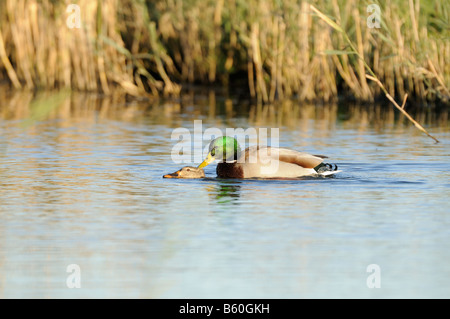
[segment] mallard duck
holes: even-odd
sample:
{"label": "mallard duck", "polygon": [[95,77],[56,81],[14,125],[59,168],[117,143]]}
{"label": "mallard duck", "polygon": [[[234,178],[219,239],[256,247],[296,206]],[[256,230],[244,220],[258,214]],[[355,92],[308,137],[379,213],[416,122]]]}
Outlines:
{"label": "mallard duck", "polygon": [[289,149],[264,146],[255,146],[247,148],[243,153],[236,139],[228,136],[225,136],[214,139],[209,146],[209,152],[206,158],[197,168],[203,168],[216,160],[222,160],[218,164],[216,170],[218,177],[229,178],[295,178],[304,176],[321,175],[331,175],[337,173],[337,166],[332,164],[322,163],[326,156],[318,155],[313,155]]}
{"label": "mallard duck", "polygon": [[204,171],[202,168],[187,166],[173,173],[164,175],[163,178],[204,178],[205,176]]}

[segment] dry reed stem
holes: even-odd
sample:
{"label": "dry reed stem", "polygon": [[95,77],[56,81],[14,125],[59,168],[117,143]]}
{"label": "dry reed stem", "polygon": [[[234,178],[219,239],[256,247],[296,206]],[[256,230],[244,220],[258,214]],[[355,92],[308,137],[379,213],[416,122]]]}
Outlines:
{"label": "dry reed stem", "polygon": [[368,65],[363,56],[358,53],[357,49],[340,25],[339,25],[326,16],[312,5],[309,7],[323,20],[337,31],[342,33],[349,45],[353,51],[364,64],[365,68],[371,75],[366,74],[365,77],[377,83],[384,93],[387,98],[393,103],[395,107],[403,113],[416,127],[438,143],[440,143],[438,139],[431,135],[416,121],[403,109],[405,105],[407,96],[405,94],[403,105],[399,106],[393,97],[389,93],[385,87],[372,70]]}
{"label": "dry reed stem", "polygon": [[354,0],[323,2],[319,7],[322,12],[331,12],[338,22],[328,18],[336,26],[342,26],[349,30],[348,36],[339,32],[332,34],[323,21],[313,24],[308,1],[286,0],[189,0],[150,0],[78,0],[81,10],[82,28],[69,30],[65,24],[67,16],[63,10],[71,1],[31,0],[0,0],[0,31],[3,37],[4,52],[0,52],[0,72],[16,87],[70,88],[78,90],[90,90],[111,93],[116,87],[132,95],[178,95],[182,82],[228,84],[234,73],[237,77],[243,71],[247,80],[249,95],[265,103],[295,95],[301,100],[336,100],[340,92],[336,89],[342,84],[348,93],[360,100],[371,100],[381,91],[378,85],[368,85],[365,75],[365,62],[352,56],[320,54],[327,48],[347,49],[347,36],[355,43],[354,49],[370,66],[391,96],[403,96],[408,92],[409,99],[447,102],[450,98],[449,86],[450,45],[438,37],[445,36],[445,24],[442,31],[433,25],[430,19],[443,20],[448,14],[446,8],[432,14],[421,10],[426,4],[417,0],[394,0],[383,6],[383,21],[393,21],[379,30],[367,29],[362,9],[364,4]]}
{"label": "dry reed stem", "polygon": [[437,143],[439,143],[439,140],[430,134],[424,129],[422,125],[421,125],[410,116],[404,109],[405,103],[406,103],[407,95],[404,96],[404,100],[403,101],[402,106],[399,106],[395,100],[387,91],[384,86],[378,78],[366,74],[366,77],[371,80],[375,82],[385,93],[386,97],[393,103],[395,107],[409,119],[415,126],[417,128],[423,132]]}
{"label": "dry reed stem", "polygon": [[3,38],[2,33],[0,28],[0,58],[3,64],[6,69],[8,75],[13,85],[16,89],[20,89],[22,86],[19,81],[16,73],[12,65],[9,60],[5,50]]}

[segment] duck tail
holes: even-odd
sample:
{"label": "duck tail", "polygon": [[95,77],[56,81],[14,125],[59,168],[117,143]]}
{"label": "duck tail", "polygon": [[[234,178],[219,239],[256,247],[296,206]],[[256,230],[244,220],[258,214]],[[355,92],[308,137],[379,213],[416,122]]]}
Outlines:
{"label": "duck tail", "polygon": [[315,167],[314,168],[315,171],[319,174],[327,172],[333,172],[338,170],[338,166],[335,164],[325,163],[321,163]]}

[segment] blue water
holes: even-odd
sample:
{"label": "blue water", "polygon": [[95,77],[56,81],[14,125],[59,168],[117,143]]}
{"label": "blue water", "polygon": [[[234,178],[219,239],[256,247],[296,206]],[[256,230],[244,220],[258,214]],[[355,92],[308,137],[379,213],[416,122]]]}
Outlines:
{"label": "blue water", "polygon": [[[71,101],[85,111],[57,111],[40,120],[25,123],[27,117],[0,111],[0,298],[358,298],[450,298],[450,212],[448,202],[450,191],[450,132],[447,120],[427,122],[427,129],[442,142],[436,144],[405,121],[370,120],[366,123],[330,110],[325,115],[311,107],[293,106],[310,113],[289,117],[265,116],[242,111],[234,104],[235,111],[223,110],[219,101],[215,112],[200,102],[181,106],[172,102],[161,102],[151,106],[138,104],[114,111],[85,107],[81,100]],[[310,178],[295,180],[236,180],[215,178],[215,164],[204,169],[208,178],[200,180],[161,179],[163,174],[170,173],[185,165],[172,162],[171,153],[176,141],[170,139],[173,129],[182,126],[193,132],[194,120],[202,119],[203,128],[256,127],[279,128],[280,146],[329,156],[328,161],[337,164],[342,172],[331,178]],[[71,274],[65,270],[71,263],[80,267],[80,288],[69,288],[65,282]],[[369,288],[367,267],[372,264],[378,265],[379,288]]]}

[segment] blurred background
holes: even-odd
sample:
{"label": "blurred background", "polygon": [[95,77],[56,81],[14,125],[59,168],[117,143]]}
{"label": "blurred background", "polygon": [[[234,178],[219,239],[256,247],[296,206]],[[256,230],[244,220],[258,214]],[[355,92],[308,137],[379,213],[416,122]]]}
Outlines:
{"label": "blurred background", "polygon": [[[450,131],[448,114],[450,79],[450,1],[405,0],[378,1],[216,0],[97,0],[64,1],[48,0],[0,0],[0,298],[15,298],[439,298],[450,298],[450,219],[447,206],[450,193]],[[161,177],[180,168],[171,158],[173,129],[183,127],[193,132],[194,120],[202,120],[203,128],[279,128],[279,146],[328,156],[343,172],[331,178],[307,178],[285,181],[217,179],[214,164],[205,168],[205,180],[166,180]],[[388,100],[378,84],[365,77],[370,68],[399,105],[407,93],[405,110],[441,143],[436,143],[420,131]],[[381,288],[368,288],[366,268],[373,263],[381,268]],[[67,287],[67,265],[77,264],[81,271],[81,289]],[[374,4],[381,8],[378,21],[368,7]]]}
{"label": "blurred background", "polygon": [[[65,89],[100,92],[108,95],[115,89],[133,96],[177,95],[186,84],[214,84],[226,89],[240,89],[245,94],[265,103],[291,97],[301,100],[315,100],[330,101],[345,96],[364,101],[374,101],[382,93],[375,83],[370,83],[365,77],[364,63],[354,54],[344,54],[348,49],[347,37],[355,43],[358,52],[384,84],[391,95],[402,99],[407,92],[410,101],[431,102],[448,102],[450,95],[450,35],[449,26],[450,6],[448,1],[409,1],[393,0],[388,2],[348,0],[344,1],[250,0],[151,0],[108,0],[99,1],[2,0],[0,4],[0,80],[16,88]],[[314,14],[310,7],[311,3],[343,28],[343,33],[337,32]],[[375,4],[379,7],[379,28],[374,27],[374,10],[367,9]]]}

